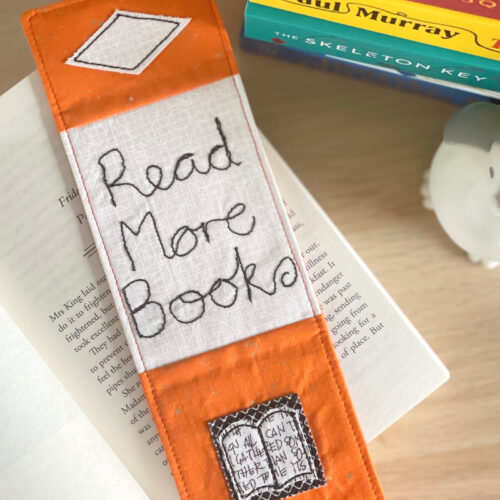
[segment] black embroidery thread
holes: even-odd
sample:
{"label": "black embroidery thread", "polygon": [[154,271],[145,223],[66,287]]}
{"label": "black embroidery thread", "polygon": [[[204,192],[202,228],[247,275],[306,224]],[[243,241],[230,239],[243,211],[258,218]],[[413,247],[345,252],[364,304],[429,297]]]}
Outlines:
{"label": "black embroidery thread", "polygon": [[[211,302],[221,308],[231,308],[235,304],[239,294],[239,288],[233,281],[237,275],[241,274],[247,293],[248,301],[253,302],[253,288],[269,296],[274,295],[278,289],[278,282],[285,288],[291,287],[296,283],[298,275],[296,265],[291,257],[283,257],[273,270],[273,284],[269,290],[252,281],[257,266],[254,262],[246,265],[242,261],[238,247],[234,248],[236,267],[229,278],[219,278],[214,281],[206,293],[201,293],[196,290],[188,290],[180,294],[168,303],[169,312],[176,321],[183,324],[194,323],[202,317],[206,310],[206,301],[209,297]],[[130,311],[135,328],[139,336],[143,338],[150,338],[159,334],[164,330],[166,323],[166,317],[163,307],[159,302],[151,300],[151,289],[148,281],[142,278],[131,281],[122,289],[124,299]],[[148,307],[160,310],[161,314],[159,318],[161,325],[153,334],[145,335],[141,332],[136,316]],[[134,307],[130,302],[128,295],[128,288],[139,283],[145,287],[144,298]],[[217,297],[216,292],[224,286],[229,287],[231,293],[227,299]],[[195,311],[187,318],[180,317],[178,309],[182,312],[190,305],[193,310],[193,304],[197,306]],[[287,264],[292,267],[289,271],[281,268]]]}
{"label": "black embroidery thread", "polygon": [[[150,301],[151,295],[150,285],[146,279],[137,279],[130,282],[124,287],[122,289],[124,299],[128,307],[131,312],[132,320],[138,335],[143,338],[151,338],[156,336],[163,332],[166,322],[166,317],[163,308],[160,303],[154,301]],[[142,334],[135,316],[148,307],[149,306],[155,306],[160,309],[161,317],[161,325],[156,332],[150,335],[146,335]],[[144,301],[134,308],[131,304],[128,297],[127,291],[129,287],[134,285],[137,283],[141,283],[145,285],[146,289],[146,297]]]}
{"label": "black embroidery thread", "polygon": [[[130,182],[120,182],[127,169],[124,156],[118,148],[113,148],[104,153],[99,157],[98,162],[102,171],[102,178],[110,196],[111,204],[116,207],[116,203],[113,192],[113,189],[120,187],[128,186],[144,197],[151,197],[158,191],[168,191],[176,182],[182,182],[188,179],[195,172],[201,175],[208,175],[212,169],[219,171],[225,171],[229,169],[233,166],[240,166],[242,162],[233,159],[233,154],[230,149],[227,138],[222,128],[222,124],[219,118],[215,117],[214,119],[217,131],[223,144],[218,144],[212,147],[207,156],[207,168],[204,170],[199,168],[194,158],[194,153],[190,152],[182,154],[176,161],[173,170],[173,175],[166,185],[162,185],[164,174],[163,169],[157,165],[150,165],[145,169],[146,180],[152,189],[144,192],[141,188]],[[214,163],[214,156],[220,149],[224,150],[227,161],[225,165],[219,166]],[[108,169],[110,169],[118,163],[118,173],[112,181],[108,180]],[[182,171],[183,163],[187,161],[190,163],[190,169],[182,176]]]}
{"label": "black embroidery thread", "polygon": [[299,397],[295,392],[216,419],[208,423],[214,446],[233,500],[278,500],[326,485],[322,464]]}
{"label": "black embroidery thread", "polygon": [[[128,224],[122,220],[120,223],[120,230],[123,246],[126,254],[130,261],[132,271],[136,271],[136,266],[127,242],[125,232],[127,231],[135,236],[139,236],[145,224],[150,221],[157,240],[164,258],[171,260],[177,257],[183,257],[188,255],[195,250],[198,245],[199,240],[196,233],[200,231],[207,242],[210,243],[210,236],[209,229],[210,225],[219,222],[224,222],[229,232],[239,236],[246,236],[252,233],[256,224],[256,219],[254,215],[251,218],[250,228],[246,231],[238,231],[232,227],[231,222],[243,214],[247,208],[244,203],[239,202],[233,205],[227,212],[225,217],[210,219],[202,222],[196,227],[182,226],[177,229],[169,241],[170,253],[165,246],[157,225],[156,219],[150,210],[146,213],[135,230]],[[187,235],[191,236],[192,246],[187,250],[183,250],[181,246],[182,242],[186,240]]]}
{"label": "black embroidery thread", "polygon": [[[279,281],[284,288],[292,287],[297,280],[298,274],[296,266],[292,258],[287,256],[281,259],[273,271],[273,284],[271,288],[267,289],[257,284],[252,281],[254,277],[257,266],[254,262],[245,266],[241,258],[239,248],[235,246],[234,250],[235,260],[235,268],[232,274],[227,278],[219,278],[214,281],[206,293],[203,294],[196,290],[188,290],[175,297],[169,304],[169,311],[176,321],[185,324],[193,323],[198,320],[204,315],[206,308],[206,299],[209,298],[215,305],[225,308],[231,308],[235,303],[239,294],[239,290],[233,281],[239,273],[241,274],[246,290],[248,301],[252,303],[254,288],[269,296],[275,295],[278,285],[277,280],[280,270]],[[233,289],[233,295],[231,299],[227,304],[214,299],[214,294],[225,284]],[[181,318],[175,310],[176,307],[184,312],[186,305],[190,305],[198,303],[198,307],[189,319]],[[286,269],[282,272],[281,268],[288,263],[291,267],[291,271]]]}
{"label": "black embroidery thread", "polygon": [[[85,45],[80,50],[72,59],[73,61],[94,66],[100,66],[109,68],[120,69],[127,71],[133,71],[139,67],[152,54],[175,32],[180,25],[180,22],[164,19],[135,16],[128,14],[119,13],[107,27],[93,40],[89,43]],[[133,19],[146,20],[150,21],[163,22],[176,25],[155,47],[135,66],[131,68],[92,62],[79,59],[89,47],[90,47],[117,21],[119,17],[125,17]]]}

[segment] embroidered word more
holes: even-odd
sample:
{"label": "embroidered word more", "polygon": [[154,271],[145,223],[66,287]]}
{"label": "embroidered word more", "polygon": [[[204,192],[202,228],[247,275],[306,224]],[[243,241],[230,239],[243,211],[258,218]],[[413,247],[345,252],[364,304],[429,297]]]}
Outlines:
{"label": "embroidered word more", "polygon": [[164,245],[164,240],[160,234],[155,216],[149,210],[135,229],[125,222],[121,221],[120,225],[121,235],[125,252],[130,260],[132,271],[136,270],[135,260],[133,259],[129,241],[127,235],[131,234],[137,237],[141,236],[152,241],[157,241],[159,249],[164,258],[169,259],[187,256],[197,248],[200,239],[204,239],[208,243],[210,243],[210,233],[209,228],[216,223],[222,223],[231,234],[242,236],[246,236],[254,231],[256,220],[255,216],[251,216],[245,227],[238,227],[239,220],[246,210],[246,205],[243,203],[235,203],[227,212],[223,217],[210,219],[201,222],[197,225],[192,227],[187,225],[183,225],[177,229],[168,241],[168,247]]}
{"label": "embroidered word more", "polygon": [[210,431],[227,482],[234,500],[276,500],[288,497],[326,484],[319,456],[298,395],[291,394],[249,408],[209,422]]}

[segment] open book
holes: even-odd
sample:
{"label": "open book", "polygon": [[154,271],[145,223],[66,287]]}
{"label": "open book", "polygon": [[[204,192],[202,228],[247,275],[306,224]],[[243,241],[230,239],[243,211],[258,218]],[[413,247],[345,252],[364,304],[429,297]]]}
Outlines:
{"label": "open book", "polygon": [[[116,485],[115,498],[141,498],[141,494],[154,499],[178,498],[165,455],[149,411],[96,251],[75,184],[38,75],[32,74],[0,98],[1,139],[0,196],[0,304],[9,316],[0,327],[4,360],[15,355],[16,376],[9,370],[10,391],[1,394],[9,401],[0,408],[0,422],[3,427],[0,475],[0,498],[6,498],[38,498],[99,498],[69,486],[85,482],[108,491],[102,471],[110,470],[106,478]],[[447,370],[397,307],[325,214],[269,143],[264,141],[272,167],[282,193],[315,290],[318,295],[366,440],[371,440],[449,378]],[[50,404],[56,393],[66,401],[72,400],[71,412],[83,435],[92,434],[92,439],[80,439],[78,429],[74,427],[74,440],[62,445],[46,421],[61,421],[61,408]],[[52,389],[43,387],[36,393],[38,404],[45,402],[46,419],[40,420],[30,413],[41,433],[25,433],[31,419],[21,419],[36,399],[27,387],[30,378],[42,377],[47,367],[56,379]],[[60,464],[59,482],[45,470],[56,468],[54,444],[59,453],[77,453],[88,458],[71,467],[70,461]],[[27,372],[21,341],[24,337],[31,343],[38,368]],[[11,319],[17,327],[18,351],[11,350],[2,330],[12,331]],[[99,467],[92,467],[92,450],[99,450]],[[21,459],[26,465],[22,474],[16,466]],[[72,494],[67,496],[63,488],[65,484]],[[99,497],[114,498],[106,493]]]}

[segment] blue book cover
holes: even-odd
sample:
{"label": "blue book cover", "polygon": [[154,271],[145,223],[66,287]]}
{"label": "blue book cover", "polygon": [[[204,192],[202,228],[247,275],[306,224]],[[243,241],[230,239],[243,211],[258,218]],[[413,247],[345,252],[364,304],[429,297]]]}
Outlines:
{"label": "blue book cover", "polygon": [[496,102],[493,98],[473,89],[445,85],[440,82],[428,80],[424,78],[390,69],[382,68],[375,66],[327,56],[312,52],[293,49],[278,43],[270,43],[246,37],[242,31],[240,42],[243,49],[261,54],[280,58],[287,61],[306,65],[312,68],[320,69],[390,87],[400,90],[418,93],[430,97],[448,101],[460,105],[466,105],[472,102],[481,101],[489,101]]}
{"label": "blue book cover", "polygon": [[500,95],[500,64],[492,60],[377,33],[285,11],[248,2],[245,13],[244,33],[246,37],[285,46],[291,49],[317,53],[325,57],[332,57],[434,79],[449,83],[478,88],[490,97],[498,99]]}

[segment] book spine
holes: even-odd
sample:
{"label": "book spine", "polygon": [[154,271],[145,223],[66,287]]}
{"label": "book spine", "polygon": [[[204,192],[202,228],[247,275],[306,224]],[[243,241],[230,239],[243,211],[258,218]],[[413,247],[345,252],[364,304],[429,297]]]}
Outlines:
{"label": "book spine", "polygon": [[392,36],[421,43],[500,61],[500,24],[498,20],[434,6],[406,0],[365,0],[361,3],[345,0],[250,0],[255,3],[307,16]]}
{"label": "book spine", "polygon": [[316,53],[329,57],[337,57],[355,62],[376,65],[382,68],[391,69],[408,74],[423,76],[446,82],[464,85],[495,92],[500,92],[500,65],[494,61],[404,40],[396,44],[393,37],[274,9],[249,2],[245,12],[245,35],[250,38],[276,43],[287,47]]}
{"label": "book spine", "polygon": [[462,106],[478,101],[499,102],[493,98],[480,92],[476,92],[453,87],[427,80],[423,77],[417,77],[394,71],[387,71],[372,65],[355,63],[351,61],[326,57],[316,53],[293,49],[277,44],[245,37],[242,33],[240,43],[242,48],[248,51],[279,58],[291,62],[306,65],[315,69],[319,69],[389,87],[399,90],[420,94],[429,97],[447,101]]}

